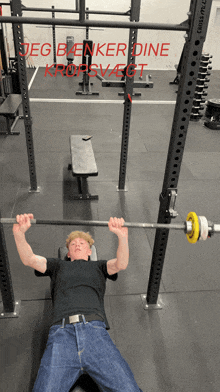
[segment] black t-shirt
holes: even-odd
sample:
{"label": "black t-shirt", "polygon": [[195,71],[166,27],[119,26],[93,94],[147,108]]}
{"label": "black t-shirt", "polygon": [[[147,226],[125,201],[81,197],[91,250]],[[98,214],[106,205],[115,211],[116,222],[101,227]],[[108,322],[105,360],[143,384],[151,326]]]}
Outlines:
{"label": "black t-shirt", "polygon": [[109,327],[104,308],[104,297],[106,286],[106,280],[107,278],[114,281],[117,279],[118,274],[109,275],[107,271],[107,260],[91,261],[82,260],[66,261],[55,258],[49,258],[47,261],[47,271],[43,274],[37,271],[34,272],[38,276],[50,276],[51,280],[51,293],[53,305],[53,323],[60,321],[64,318],[76,314],[99,314],[103,316],[106,324],[107,330]]}

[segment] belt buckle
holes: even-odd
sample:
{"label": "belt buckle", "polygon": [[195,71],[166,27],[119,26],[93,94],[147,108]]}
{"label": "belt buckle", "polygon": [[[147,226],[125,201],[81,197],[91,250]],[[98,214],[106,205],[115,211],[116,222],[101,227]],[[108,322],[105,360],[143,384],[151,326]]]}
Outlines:
{"label": "belt buckle", "polygon": [[80,322],[80,317],[79,319],[80,315],[72,315],[74,316],[69,316],[69,323],[76,323]]}

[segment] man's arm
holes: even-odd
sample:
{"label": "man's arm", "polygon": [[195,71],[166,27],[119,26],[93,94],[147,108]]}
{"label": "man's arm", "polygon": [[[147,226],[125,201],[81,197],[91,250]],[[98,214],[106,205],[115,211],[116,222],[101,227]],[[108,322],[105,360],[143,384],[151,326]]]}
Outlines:
{"label": "man's arm", "polygon": [[34,219],[33,214],[26,214],[22,215],[17,215],[16,219],[18,223],[13,225],[13,232],[18,252],[21,260],[24,265],[29,266],[35,269],[40,272],[44,273],[46,271],[47,267],[47,261],[45,257],[35,255],[33,252],[32,248],[30,246],[27,242],[25,237],[25,233],[31,226],[30,219]]}
{"label": "man's arm", "polygon": [[116,257],[116,259],[109,260],[107,263],[107,270],[109,275],[112,275],[118,272],[127,268],[129,259],[128,233],[128,231],[127,227],[123,227],[124,223],[124,219],[122,217],[121,219],[115,218],[110,218],[108,225],[109,226],[109,230],[116,234],[118,237],[118,247]]}

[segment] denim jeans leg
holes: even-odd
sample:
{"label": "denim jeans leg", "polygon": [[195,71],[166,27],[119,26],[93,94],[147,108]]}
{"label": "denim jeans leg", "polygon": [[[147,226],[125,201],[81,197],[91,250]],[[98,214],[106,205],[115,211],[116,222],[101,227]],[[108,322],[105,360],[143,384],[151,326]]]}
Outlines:
{"label": "denim jeans leg", "polygon": [[32,392],[68,392],[72,386],[82,373],[78,353],[74,327],[71,325],[67,325],[63,328],[60,328],[60,325],[55,325],[50,328],[46,349],[43,355],[35,384]]}
{"label": "denim jeans leg", "polygon": [[129,366],[120,353],[114,344],[107,331],[103,322],[99,321],[93,321],[83,326],[85,330],[84,336],[86,337],[85,343],[85,351],[82,356],[84,368],[100,387],[103,392],[142,392],[135,381],[134,376]]}

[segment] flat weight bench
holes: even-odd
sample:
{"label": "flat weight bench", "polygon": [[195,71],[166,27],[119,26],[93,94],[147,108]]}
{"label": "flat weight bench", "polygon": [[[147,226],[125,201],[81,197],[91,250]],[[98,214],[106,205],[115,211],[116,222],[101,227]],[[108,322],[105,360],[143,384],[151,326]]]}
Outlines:
{"label": "flat weight bench", "polygon": [[92,176],[97,176],[98,172],[94,154],[91,141],[91,136],[85,135],[70,135],[70,148],[72,163],[68,165],[68,170],[72,170],[73,176],[77,177],[78,187],[78,195],[74,195],[73,198],[75,200],[98,200],[98,195],[93,195],[89,194],[88,190],[87,177]]}
{"label": "flat weight bench", "polygon": [[[0,115],[4,116],[6,119],[7,130],[7,134],[15,135],[19,135],[21,133],[19,132],[13,132],[13,129],[17,122],[19,118],[19,111],[18,109],[22,101],[22,99],[21,95],[17,94],[11,94],[7,96],[7,97],[4,101],[0,106]],[[11,119],[15,120],[11,123]]]}

